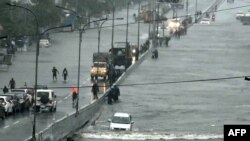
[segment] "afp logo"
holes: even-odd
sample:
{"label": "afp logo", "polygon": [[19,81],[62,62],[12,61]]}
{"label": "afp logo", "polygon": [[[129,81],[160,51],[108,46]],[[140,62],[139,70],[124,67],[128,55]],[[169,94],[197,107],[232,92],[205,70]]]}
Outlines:
{"label": "afp logo", "polygon": [[233,141],[231,140],[240,141],[249,141],[250,139],[250,125],[224,125],[224,141]]}

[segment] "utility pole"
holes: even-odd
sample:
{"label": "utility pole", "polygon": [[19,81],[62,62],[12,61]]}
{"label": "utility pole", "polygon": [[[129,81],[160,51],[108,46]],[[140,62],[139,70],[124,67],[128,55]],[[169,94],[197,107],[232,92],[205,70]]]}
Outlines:
{"label": "utility pole", "polygon": [[113,51],[114,43],[113,45],[114,39],[114,24],[115,10],[115,5],[114,0],[112,2],[112,32],[111,45],[111,59],[113,64]]}
{"label": "utility pole", "polygon": [[157,15],[157,33],[156,33],[158,37],[159,31],[158,32],[159,25],[159,16],[160,18],[159,13],[159,6],[160,6],[158,2],[157,5],[158,3],[157,7],[158,5],[157,10],[158,8]]}
{"label": "utility pole", "polygon": [[155,36],[156,35],[155,32],[156,24],[155,26],[156,14],[156,9],[155,0],[153,0],[153,47],[156,47],[156,43]]}
{"label": "utility pole", "polygon": [[[150,40],[150,29],[151,21],[149,21],[149,22],[148,26],[149,24],[148,31],[148,37]],[[151,1],[148,1],[148,8],[150,11],[151,7]]]}
{"label": "utility pole", "polygon": [[139,0],[138,14],[138,19],[137,17],[138,25],[138,33],[137,46],[139,49],[140,45],[140,7],[141,1]]}
{"label": "utility pole", "polygon": [[189,0],[186,0],[186,14],[187,16],[189,11],[188,10],[189,4]]}
{"label": "utility pole", "polygon": [[129,0],[127,3],[127,17],[126,30],[126,45],[127,47],[128,39],[128,25],[129,11]]}
{"label": "utility pole", "polygon": [[197,0],[196,0],[195,5],[195,23],[199,22],[196,20],[198,20],[197,17],[198,16],[197,13]]}

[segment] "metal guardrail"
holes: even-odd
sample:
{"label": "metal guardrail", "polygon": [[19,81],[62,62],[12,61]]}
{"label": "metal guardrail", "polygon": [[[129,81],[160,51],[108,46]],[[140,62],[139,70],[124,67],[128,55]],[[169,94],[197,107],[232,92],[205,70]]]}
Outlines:
{"label": "metal guardrail", "polygon": [[[106,96],[109,91],[109,88],[98,100],[92,103],[91,104],[80,108],[78,115],[76,117],[75,113],[72,113],[65,117],[56,121],[49,126],[47,128],[36,134],[37,140],[38,141],[56,141],[61,140],[66,137],[70,135],[71,135],[78,130],[78,129],[83,128],[93,122],[98,116],[100,114],[102,105],[105,103]],[[141,55],[137,62],[129,67],[126,72],[123,73],[114,84],[118,85],[135,69],[139,66],[150,51],[150,49],[148,49],[145,53]],[[214,9],[215,5],[219,5],[226,0],[218,0],[210,6],[202,13],[206,12],[210,12]],[[32,141],[31,137],[25,140],[26,141]]]}

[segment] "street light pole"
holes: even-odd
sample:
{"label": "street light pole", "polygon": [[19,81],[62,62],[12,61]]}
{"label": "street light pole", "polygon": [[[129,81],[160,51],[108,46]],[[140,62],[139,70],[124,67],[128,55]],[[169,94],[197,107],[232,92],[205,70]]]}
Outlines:
{"label": "street light pole", "polygon": [[197,0],[196,0],[195,5],[195,23],[199,22],[198,21],[197,16],[198,16],[197,13],[198,15],[197,8]]}
{"label": "street light pole", "polygon": [[158,32],[159,24],[159,6],[160,6],[158,2],[157,5],[158,3],[157,7],[157,11],[158,9],[157,14],[157,18],[156,16],[157,20],[157,33],[156,33],[158,37],[159,30]]}
{"label": "street light pole", "polygon": [[[104,21],[99,25],[98,26],[98,56],[100,52],[100,35],[102,26],[108,19]],[[113,19],[112,19],[113,21],[115,20]]]}
{"label": "street light pole", "polygon": [[116,20],[123,20],[123,18],[118,18],[110,19],[104,18],[106,19],[102,19],[102,23],[100,24],[98,24],[98,55],[100,51],[100,35],[102,26],[106,21],[111,20],[112,20],[113,23],[115,19]]}
{"label": "street light pole", "polygon": [[155,32],[156,24],[155,26],[156,14],[156,5],[154,4],[156,4],[155,0],[153,0],[153,47],[156,47],[156,43],[155,36],[156,35]]}
{"label": "street light pole", "polygon": [[38,37],[36,47],[36,54],[35,69],[35,89],[34,96],[33,96],[35,104],[34,108],[33,123],[32,138],[33,141],[36,141],[36,135],[35,137],[36,131],[36,110],[37,112],[36,105],[36,101],[37,89],[38,73],[38,62],[39,50],[39,46],[40,36],[41,38],[39,31],[39,25],[37,17],[35,13],[31,10],[25,7],[19,6],[20,5],[15,5],[10,3],[6,3],[6,5],[19,8],[23,9],[30,12],[34,17],[35,19],[36,29],[36,33]]}
{"label": "street light pole", "polygon": [[128,38],[128,24],[129,10],[129,2],[127,2],[127,17],[126,30],[126,46],[127,48]]}
{"label": "street light pole", "polygon": [[186,0],[186,14],[187,16],[189,11],[188,10],[189,3],[189,0]]}
{"label": "street light pole", "polygon": [[140,44],[140,8],[141,0],[139,0],[138,14],[138,19],[137,17],[138,25],[138,33],[137,46],[139,50]]}
{"label": "street light pole", "polygon": [[[115,12],[115,8],[114,4],[115,5],[113,0],[112,5],[112,19],[113,17],[112,24],[112,32],[111,45],[111,49],[114,50],[113,49],[114,44],[113,46],[114,39],[114,22]],[[112,55],[111,53],[111,58],[113,61],[113,50],[112,52],[111,50]]]}
{"label": "street light pole", "polygon": [[80,72],[81,56],[81,50],[82,38],[82,34],[84,30],[85,26],[93,22],[87,22],[89,23],[85,24],[83,28],[81,28],[82,24],[82,17],[77,14],[77,12],[67,8],[55,5],[57,6],[55,7],[62,9],[67,10],[71,12],[76,16],[79,23],[79,40],[78,55],[78,68],[77,83],[78,92],[76,106],[76,112],[75,116],[77,116],[79,111],[79,102],[80,86]]}

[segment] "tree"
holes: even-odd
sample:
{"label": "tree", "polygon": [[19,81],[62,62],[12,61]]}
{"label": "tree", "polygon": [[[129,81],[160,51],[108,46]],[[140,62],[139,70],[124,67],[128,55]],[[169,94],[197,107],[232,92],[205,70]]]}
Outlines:
{"label": "tree", "polygon": [[31,6],[31,10],[36,14],[39,24],[40,27],[52,27],[57,25],[60,21],[60,9],[56,8],[54,2],[51,0],[36,0],[35,5],[33,6]]}
{"label": "tree", "polygon": [[[27,10],[15,7],[10,7],[5,4],[5,3],[10,1],[8,0],[1,0],[0,3],[1,11],[0,20],[0,24],[3,26],[4,30],[2,34],[3,35],[15,36],[26,35],[35,35],[36,33],[36,24],[35,17],[29,12]],[[31,10],[36,16],[39,24],[39,28],[45,28],[53,27],[57,26],[60,21],[60,11],[59,9],[55,7],[55,5],[52,0],[34,0],[31,2],[35,3],[33,5],[20,2],[13,4],[19,5],[23,7],[25,7]]]}

